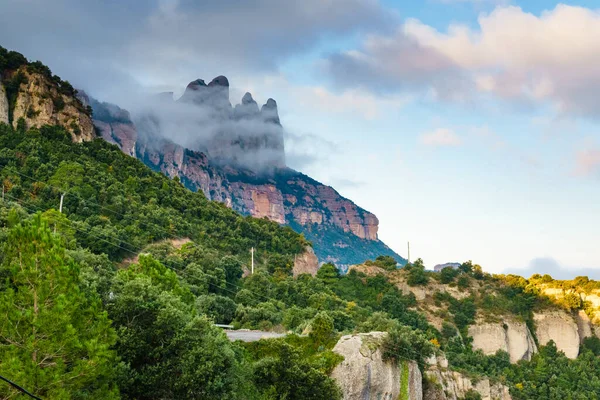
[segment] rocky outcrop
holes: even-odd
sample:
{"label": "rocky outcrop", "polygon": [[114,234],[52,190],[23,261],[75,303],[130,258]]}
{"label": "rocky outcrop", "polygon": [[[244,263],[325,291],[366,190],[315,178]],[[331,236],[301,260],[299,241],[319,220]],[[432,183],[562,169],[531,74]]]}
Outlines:
{"label": "rocky outcrop", "polygon": [[302,274],[309,274],[315,277],[319,267],[319,263],[318,259],[311,246],[307,246],[304,252],[296,256],[294,261],[293,272],[293,276],[296,277]]}
{"label": "rocky outcrop", "polygon": [[508,319],[506,319],[501,323],[481,323],[473,325],[468,328],[468,335],[473,338],[472,345],[474,350],[482,350],[485,355],[492,355],[501,350],[508,353],[512,363],[522,360],[530,360],[532,356],[537,350],[534,340],[526,324]]}
{"label": "rocky outcrop", "polygon": [[73,141],[78,142],[94,140],[95,136],[92,120],[79,100],[73,96],[63,94],[54,82],[44,75],[37,73],[30,73],[26,67],[22,67],[14,74],[23,74],[24,80],[18,90],[12,114],[12,124],[16,128],[20,119],[24,120],[26,128],[39,127],[46,125],[59,125],[64,127],[70,134]]}
{"label": "rocky outcrop", "polygon": [[93,123],[101,137],[108,142],[118,145],[124,153],[131,156],[135,156],[135,148],[137,137],[137,130],[131,119],[129,112],[115,105],[108,103],[101,103],[94,99],[89,97],[84,91],[78,91],[78,97],[84,105],[93,107],[94,113],[94,118]]}
{"label": "rocky outcrop", "polygon": [[[351,264],[360,263],[381,255],[394,256],[401,264],[404,260],[378,239],[378,218],[340,195],[337,191],[285,166],[285,154],[282,128],[275,100],[270,99],[260,108],[250,93],[246,93],[239,104],[232,108],[229,102],[229,83],[225,77],[217,77],[208,85],[201,79],[191,82],[180,99],[174,101],[171,93],[162,94],[152,100],[169,110],[175,107],[186,107],[186,113],[198,106],[198,113],[205,116],[211,127],[217,126],[213,137],[203,141],[198,138],[197,151],[185,148],[164,137],[161,130],[161,114],[150,110],[136,117],[134,125],[128,112],[114,105],[99,102],[82,94],[82,101],[94,109],[94,125],[104,139],[119,146],[127,154],[134,155],[154,170],[179,179],[190,190],[203,192],[208,199],[221,202],[241,213],[259,218],[266,218],[281,224],[286,224],[303,233],[313,244],[314,252],[321,262],[334,262],[343,272]],[[263,165],[257,166],[248,160],[259,160]]]}
{"label": "rocky outcrop", "polygon": [[362,209],[349,200],[343,197],[331,187],[323,185],[301,174],[290,174],[281,188],[284,195],[284,204],[286,211],[299,225],[322,224],[330,224],[341,228],[344,232],[351,233],[362,239],[371,240],[377,240],[378,226],[379,222],[376,216]]}
{"label": "rocky outcrop", "polygon": [[461,373],[447,369],[448,364],[447,359],[443,356],[439,356],[428,361],[430,365],[425,374],[427,380],[427,384],[423,394],[423,400],[456,400],[464,398],[471,391],[477,392],[481,397],[482,400],[511,400],[509,388],[499,383],[493,383],[488,379],[480,379],[473,381]]}
{"label": "rocky outcrop", "polygon": [[567,357],[573,359],[577,357],[579,353],[580,338],[578,326],[573,317],[564,311],[549,311],[541,313],[534,313],[534,320],[536,328],[536,336],[540,345],[546,345],[551,339],[555,343],[558,350],[564,352]]}
{"label": "rocky outcrop", "polygon": [[385,332],[373,332],[342,336],[332,351],[343,356],[345,360],[336,366],[331,375],[336,381],[340,387],[345,400],[366,400],[370,399],[393,400],[399,399],[422,400],[422,378],[420,370],[414,361],[397,364],[383,361],[380,346],[381,341],[386,334]]}
{"label": "rocky outcrop", "polygon": [[5,88],[4,87],[1,81],[0,82],[0,123],[3,123],[8,124],[9,122],[9,106]]}

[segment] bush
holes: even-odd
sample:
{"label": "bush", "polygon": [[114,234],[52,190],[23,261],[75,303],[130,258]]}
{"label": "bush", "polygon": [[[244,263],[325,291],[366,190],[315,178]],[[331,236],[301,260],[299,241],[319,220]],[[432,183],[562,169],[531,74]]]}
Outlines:
{"label": "bush", "polygon": [[440,273],[440,282],[444,284],[447,284],[453,281],[454,281],[455,277],[461,272],[459,270],[452,267],[444,267]]}
{"label": "bush", "polygon": [[391,330],[383,340],[381,348],[383,360],[392,361],[398,363],[402,361],[408,361],[412,360],[416,361],[421,369],[424,369],[426,359],[435,353],[435,347],[425,336],[422,332],[411,329],[405,326],[401,326]]}
{"label": "bush", "polygon": [[413,264],[408,264],[403,268],[408,271],[407,284],[411,286],[424,285],[428,284],[429,277],[425,271],[425,267],[422,260],[419,257]]}
{"label": "bush", "polygon": [[196,306],[199,313],[204,314],[213,320],[216,324],[229,324],[234,319],[237,306],[233,300],[227,297],[211,294],[209,295],[203,295],[198,297],[196,301]]}

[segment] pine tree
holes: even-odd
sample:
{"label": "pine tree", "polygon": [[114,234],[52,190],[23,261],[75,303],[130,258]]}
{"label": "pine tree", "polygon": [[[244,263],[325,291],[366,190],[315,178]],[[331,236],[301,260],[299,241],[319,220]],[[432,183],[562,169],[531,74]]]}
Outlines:
{"label": "pine tree", "polygon": [[[66,256],[60,238],[53,235],[42,215],[38,214],[31,219],[10,230],[4,249],[4,260],[0,268],[6,280],[0,293],[0,374],[12,379],[45,399],[105,399],[118,398],[118,392],[113,377],[117,363],[116,354],[111,348],[117,338],[106,314],[97,299],[88,299],[79,288],[79,267]],[[17,394],[14,390],[6,385],[0,385],[0,398],[11,398]]]}

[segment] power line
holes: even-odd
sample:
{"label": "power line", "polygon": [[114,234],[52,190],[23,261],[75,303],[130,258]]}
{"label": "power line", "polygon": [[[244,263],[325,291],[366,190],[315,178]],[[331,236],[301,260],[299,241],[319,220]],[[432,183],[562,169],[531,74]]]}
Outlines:
{"label": "power line", "polygon": [[6,382],[21,392],[29,396],[34,399],[38,400],[42,400],[42,399],[36,396],[25,389],[24,388],[1,375],[0,376],[0,380],[2,380]]}

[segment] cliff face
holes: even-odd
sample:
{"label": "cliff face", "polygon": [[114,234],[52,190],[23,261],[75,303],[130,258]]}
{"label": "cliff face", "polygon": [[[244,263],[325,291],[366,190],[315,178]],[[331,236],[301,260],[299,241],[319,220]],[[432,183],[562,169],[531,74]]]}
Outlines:
{"label": "cliff face", "polygon": [[[221,202],[241,213],[290,225],[313,242],[315,252],[320,262],[333,261],[344,271],[350,265],[383,255],[392,255],[401,263],[405,261],[377,238],[378,218],[340,195],[337,191],[285,166],[283,135],[276,102],[270,98],[260,109],[250,93],[246,93],[234,108],[229,101],[229,83],[225,77],[217,77],[207,85],[200,79],[190,83],[181,98],[175,101],[169,92],[155,99],[161,107],[170,108],[184,107],[187,112],[197,110],[200,116],[197,129],[202,130],[205,125],[209,127],[210,135],[203,131],[195,137],[185,137],[195,150],[176,144],[163,134],[165,125],[174,123],[151,110],[133,122],[128,112],[113,105],[96,101],[84,94],[79,98],[94,109],[94,124],[104,139],[118,145],[126,153],[137,157],[150,167],[171,177],[178,177],[185,186],[194,191],[202,191],[209,199]],[[189,125],[181,125],[189,132]]]}
{"label": "cliff face", "polygon": [[294,263],[293,270],[293,276],[296,277],[302,274],[309,274],[315,276],[318,270],[319,266],[318,259],[312,247],[307,246],[305,250],[302,254],[296,256]]}
{"label": "cliff face", "polygon": [[511,400],[512,398],[509,392],[509,388],[499,383],[493,383],[488,379],[479,379],[475,381],[458,372],[448,369],[448,362],[444,355],[429,359],[429,368],[424,372],[429,382],[423,394],[423,400],[456,400],[465,398],[469,392],[476,392],[480,396],[482,400]]}
{"label": "cliff face", "polygon": [[334,347],[333,351],[343,356],[344,360],[336,366],[331,375],[336,381],[342,390],[343,399],[347,400],[372,399],[393,400],[397,399],[418,400],[423,400],[422,375],[415,361],[405,361],[397,365],[390,362],[383,361],[380,343],[386,334],[385,332],[372,332],[343,336]]}
{"label": "cliff face", "polygon": [[501,350],[507,352],[513,364],[521,360],[530,360],[532,355],[538,350],[532,335],[525,323],[508,319],[504,319],[503,323],[488,323],[482,322],[469,327],[468,332],[473,339],[472,345],[474,350],[481,349],[485,355],[492,355]]}
{"label": "cliff face", "polygon": [[94,115],[93,123],[101,137],[107,141],[118,145],[124,153],[131,156],[135,156],[135,146],[137,138],[137,131],[131,120],[129,112],[111,104],[105,103],[101,104],[94,99],[89,97],[84,91],[79,91],[78,97],[84,105],[91,106],[95,113],[99,113],[99,115]]}
{"label": "cliff face", "polygon": [[[487,355],[492,355],[501,350],[507,352],[512,363],[516,363],[521,360],[530,360],[534,354],[538,352],[538,346],[545,346],[552,340],[558,350],[564,352],[567,357],[574,359],[579,355],[579,349],[585,338],[594,337],[600,338],[600,326],[587,314],[594,311],[594,306],[590,301],[588,310],[567,311],[559,304],[548,304],[533,313],[532,329],[523,321],[522,317],[502,310],[492,314],[479,309],[474,321],[468,328],[468,336],[472,338],[472,349],[481,351]],[[463,300],[485,293],[489,296],[502,289],[502,284],[498,283],[494,285],[484,284],[477,280],[471,280],[467,289],[460,289],[454,283],[444,284],[432,279],[425,285],[411,286],[407,284],[407,274],[403,269],[390,272],[376,266],[368,265],[355,265],[349,268],[373,277],[381,273],[405,295],[413,295],[417,301],[415,309],[423,314],[431,325],[442,331],[443,322],[449,322],[440,317],[450,312],[448,306],[439,301],[440,294],[448,295],[457,300]]]}
{"label": "cliff face", "polygon": [[0,123],[4,123],[8,124],[9,122],[9,107],[8,100],[6,95],[6,91],[1,81],[0,82]]}
{"label": "cliff face", "polygon": [[[11,123],[16,128],[21,118],[25,123],[25,128],[39,127],[46,125],[61,125],[70,133],[73,141],[78,142],[93,140],[95,136],[93,123],[84,106],[75,96],[65,90],[54,81],[41,73],[33,72],[25,65],[8,74],[5,80],[13,82],[15,92],[11,96],[14,100],[13,105],[8,101],[0,100],[0,120]],[[6,99],[6,95],[0,94],[0,98]]]}
{"label": "cliff face", "polygon": [[331,377],[336,380],[342,391],[343,399],[352,400],[372,399],[393,400],[399,399],[416,400],[454,400],[463,399],[474,391],[484,400],[511,400],[509,388],[499,383],[493,383],[487,378],[472,380],[459,372],[448,369],[448,361],[442,353],[427,360],[428,365],[424,372],[428,383],[424,388],[422,382],[422,374],[416,362],[412,361],[404,361],[399,363],[383,362],[380,345],[387,332],[371,332],[342,336],[332,350],[343,356],[344,360],[332,370]]}

